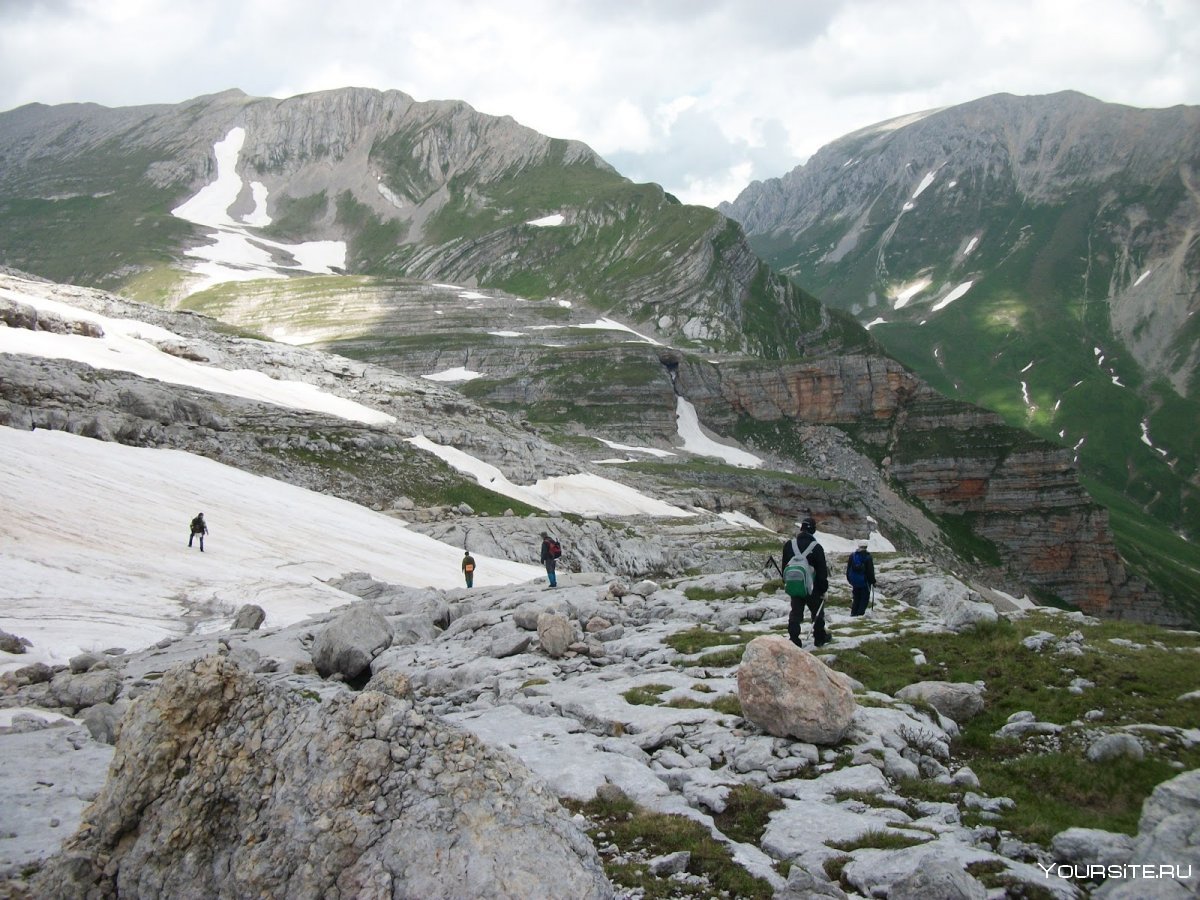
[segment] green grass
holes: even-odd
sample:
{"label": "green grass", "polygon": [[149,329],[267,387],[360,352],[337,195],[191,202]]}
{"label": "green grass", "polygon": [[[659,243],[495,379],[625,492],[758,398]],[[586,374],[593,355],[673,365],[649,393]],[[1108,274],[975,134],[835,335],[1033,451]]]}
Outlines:
{"label": "green grass", "polygon": [[783,800],[747,783],[732,788],[726,797],[724,810],[712,816],[717,828],[732,840],[757,846],[766,830],[771,814],[784,808]]}
{"label": "green grass", "polygon": [[663,642],[681,654],[694,654],[708,648],[735,644],[743,646],[755,638],[761,636],[763,632],[751,632],[747,631],[727,632],[717,631],[701,626],[697,626],[671,635]]}
{"label": "green grass", "polygon": [[859,837],[851,840],[827,842],[826,846],[832,849],[848,852],[863,849],[876,849],[891,850],[904,849],[926,843],[931,839],[927,836],[919,837],[888,829],[872,829]]}
{"label": "green grass", "polygon": [[[1092,625],[1044,612],[1009,622],[1004,620],[956,634],[911,635],[902,641],[874,640],[838,654],[834,667],[860,680],[867,689],[893,694],[909,683],[925,680],[986,683],[984,712],[964,724],[953,750],[954,758],[974,769],[987,796],[1011,796],[1017,807],[1003,812],[1000,824],[1025,840],[1046,844],[1057,832],[1076,825],[1135,833],[1142,803],[1157,783],[1200,764],[1200,750],[1162,737],[1146,760],[1119,759],[1097,766],[1086,759],[1088,735],[1126,725],[1148,724],[1191,729],[1200,716],[1200,702],[1175,700],[1200,684],[1200,635],[1111,620]],[[1014,712],[1032,709],[1041,720],[1065,726],[1062,735],[1052,741],[1001,739],[994,735]],[[1082,657],[1027,650],[1020,641],[1038,630],[1063,636],[1076,629],[1084,635],[1086,649]],[[955,799],[957,791],[924,781],[898,786],[904,796],[941,801]],[[1095,708],[1105,711],[1101,721],[1087,726],[1073,725]],[[1076,677],[1096,685],[1076,694],[1067,689]],[[919,646],[928,662],[916,667],[909,647]],[[1113,639],[1133,642],[1135,646],[1117,645]]]}
{"label": "green grass", "polygon": [[663,684],[650,684],[632,688],[622,693],[622,697],[631,705],[658,705],[661,701],[661,695],[667,691],[671,690],[671,686]]}
{"label": "green grass", "polygon": [[610,859],[604,861],[605,871],[612,883],[620,888],[639,891],[643,898],[711,898],[715,894],[752,900],[770,900],[774,893],[769,883],[753,876],[734,861],[728,849],[713,838],[706,827],[686,817],[647,811],[626,798],[611,801],[597,798],[582,804],[566,800],[566,808],[584,815],[589,821],[588,833],[599,846],[612,842],[624,853],[638,852],[647,859],[684,850],[692,855],[687,870],[690,874],[704,876],[712,887],[694,887],[651,875],[643,863],[618,863]]}

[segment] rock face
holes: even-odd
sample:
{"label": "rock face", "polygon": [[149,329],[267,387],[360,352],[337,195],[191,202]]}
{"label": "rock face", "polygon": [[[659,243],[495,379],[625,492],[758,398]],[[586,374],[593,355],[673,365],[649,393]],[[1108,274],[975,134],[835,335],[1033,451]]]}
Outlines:
{"label": "rock face", "polygon": [[794,646],[785,638],[768,636],[754,639],[747,647],[737,674],[738,693],[744,717],[770,734],[821,745],[836,744],[849,730],[857,706],[852,692],[843,679],[810,654]]}
{"label": "rock face", "polygon": [[123,726],[105,788],[85,814],[81,828],[39,874],[33,888],[36,896],[212,897],[217,896],[329,897],[608,897],[612,894],[592,845],[540,783],[518,763],[420,711],[408,700],[369,690],[317,703],[285,688],[272,688],[222,657],[208,657],[166,674],[158,687],[135,703]]}
{"label": "rock face", "polygon": [[932,512],[955,521],[971,520],[973,531],[991,545],[995,558],[978,560],[1001,565],[1036,590],[1060,597],[1094,614],[1182,625],[1182,618],[1164,606],[1156,592],[1126,569],[1112,540],[1106,511],[1085,493],[1069,452],[1009,427],[998,416],[980,408],[943,397],[898,364],[883,357],[847,354],[833,357],[767,367],[712,366],[695,361],[680,361],[678,381],[708,424],[730,432],[746,419],[783,426],[822,425],[850,429],[883,460],[883,471]]}

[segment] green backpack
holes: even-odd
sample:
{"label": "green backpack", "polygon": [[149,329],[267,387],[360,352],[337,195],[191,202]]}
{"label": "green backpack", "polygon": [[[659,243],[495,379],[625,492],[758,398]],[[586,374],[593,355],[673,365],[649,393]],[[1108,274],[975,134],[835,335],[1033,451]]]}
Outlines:
{"label": "green backpack", "polygon": [[815,573],[808,559],[808,555],[818,543],[812,540],[802,554],[799,550],[797,541],[794,537],[791,543],[793,555],[783,570],[783,579],[785,592],[792,598],[802,599],[813,596]]}

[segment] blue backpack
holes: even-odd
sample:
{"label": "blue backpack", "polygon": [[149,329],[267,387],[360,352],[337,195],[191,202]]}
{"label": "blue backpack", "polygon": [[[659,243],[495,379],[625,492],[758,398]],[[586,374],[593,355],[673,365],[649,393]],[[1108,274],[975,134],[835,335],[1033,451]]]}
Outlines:
{"label": "blue backpack", "polygon": [[866,557],[862,551],[856,550],[852,555],[849,562],[848,571],[848,579],[851,585],[856,586],[864,586],[867,584],[866,565]]}

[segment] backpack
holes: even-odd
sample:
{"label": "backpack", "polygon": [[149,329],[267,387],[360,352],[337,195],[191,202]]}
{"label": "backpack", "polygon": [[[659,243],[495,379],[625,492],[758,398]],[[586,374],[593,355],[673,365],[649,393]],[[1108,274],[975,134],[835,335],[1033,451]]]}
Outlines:
{"label": "backpack", "polygon": [[202,533],[205,529],[205,524],[203,519],[198,516],[191,521],[190,526],[191,533],[195,534]]}
{"label": "backpack", "polygon": [[862,551],[855,551],[852,555],[849,562],[849,580],[852,585],[861,586],[866,585],[866,559]]}
{"label": "backpack", "polygon": [[548,553],[550,558],[557,559],[561,557],[561,546],[555,539],[548,539]]}
{"label": "backpack", "polygon": [[811,541],[805,550],[801,554],[795,537],[791,543],[793,555],[783,570],[783,579],[785,592],[791,597],[801,599],[809,597],[813,594],[815,573],[808,559],[809,554],[817,544],[816,540]]}

